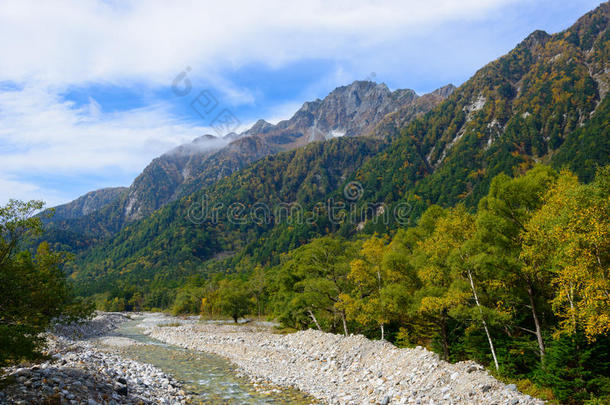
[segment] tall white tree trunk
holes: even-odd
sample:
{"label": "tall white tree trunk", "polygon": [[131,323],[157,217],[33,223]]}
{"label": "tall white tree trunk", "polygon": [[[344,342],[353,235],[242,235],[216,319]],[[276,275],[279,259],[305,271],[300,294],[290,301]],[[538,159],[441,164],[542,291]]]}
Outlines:
{"label": "tall white tree trunk", "polygon": [[348,331],[346,320],[345,310],[341,310],[341,315],[344,331],[345,336],[349,336]]}
{"label": "tall white tree trunk", "polygon": [[488,340],[495,366],[496,370],[499,370],[499,366],[494,345],[491,336],[486,322],[484,318],[483,312],[480,304],[474,283],[471,271],[468,268],[468,275],[470,282],[471,287],[475,301],[481,315],[482,323]]}
{"label": "tall white tree trunk", "polygon": [[322,330],[313,312],[309,309],[308,308],[308,312],[310,316],[314,322],[316,326],[320,331]]}
{"label": "tall white tree trunk", "polygon": [[545,349],[543,339],[542,340],[541,328],[536,309],[535,304],[533,290],[529,281],[527,288],[529,297],[532,314],[535,326],[535,334],[537,338],[540,353],[541,361],[544,362],[545,353]]}

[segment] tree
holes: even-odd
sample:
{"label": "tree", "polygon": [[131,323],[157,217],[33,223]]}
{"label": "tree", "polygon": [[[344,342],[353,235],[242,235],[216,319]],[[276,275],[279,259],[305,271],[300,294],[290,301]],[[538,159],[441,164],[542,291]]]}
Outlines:
{"label": "tree", "polygon": [[[594,342],[587,338],[581,330],[570,335],[563,334],[550,342],[544,369],[536,374],[536,380],[551,388],[556,399],[567,404],[607,404],[610,400],[610,335],[600,335]],[[591,399],[598,397],[597,401]]]}
{"label": "tree", "polygon": [[[290,279],[287,292],[282,305],[282,312],[289,311],[292,318],[298,318],[307,325],[311,322],[321,331],[325,325],[330,324],[331,331],[335,329],[334,325],[339,321],[344,335],[349,334],[345,310],[342,299],[350,291],[351,286],[347,277],[349,272],[349,262],[353,255],[352,244],[339,237],[325,237],[315,239],[311,242],[296,250],[290,255],[286,257],[279,271]],[[304,321],[309,318],[309,322]]]}
{"label": "tree", "polygon": [[472,239],[475,232],[475,217],[467,212],[463,205],[458,205],[456,208],[449,210],[447,216],[439,219],[435,230],[436,238],[433,240],[438,244],[443,245],[449,251],[446,258],[447,263],[451,268],[456,279],[465,278],[470,286],[470,288],[478,314],[478,319],[483,327],[496,370],[500,369],[494,343],[489,330],[488,321],[486,311],[479,298],[480,294],[477,287],[478,280],[477,279],[476,268],[471,254],[477,250],[473,245],[474,241]]}
{"label": "tree", "polygon": [[544,205],[539,209],[526,226],[527,232],[524,238],[522,257],[529,266],[542,268],[552,277],[551,281],[555,289],[552,301],[554,311],[560,318],[558,333],[574,334],[581,329],[589,339],[606,334],[610,329],[610,207],[609,190],[610,166],[599,171],[594,183],[589,185],[580,185],[576,176],[569,172],[562,172],[557,182],[546,194]]}
{"label": "tree", "polygon": [[364,325],[373,323],[377,324],[380,329],[381,335],[381,340],[385,340],[385,330],[384,325],[388,322],[388,318],[385,306],[382,300],[383,290],[388,281],[386,278],[387,272],[383,265],[383,259],[386,249],[386,241],[376,236],[374,236],[364,241],[360,250],[358,258],[351,261],[350,266],[349,279],[353,281],[355,286],[353,295],[343,294],[344,306],[349,317]]}
{"label": "tree", "polygon": [[250,288],[255,298],[256,302],[256,308],[258,317],[260,318],[264,310],[263,305],[263,297],[265,296],[267,288],[267,281],[265,271],[261,265],[255,267],[249,279]]}
{"label": "tree", "polygon": [[414,253],[414,263],[423,287],[415,294],[418,298],[418,312],[434,324],[439,329],[444,359],[449,360],[449,346],[447,326],[452,310],[456,307],[463,304],[469,295],[456,279],[454,275],[448,259],[453,249],[458,248],[462,238],[445,232],[454,232],[441,224],[450,222],[447,219],[448,212],[437,207],[433,207],[426,212],[423,217],[422,226],[427,226],[428,232],[422,232],[423,237],[418,243]]}
{"label": "tree", "polygon": [[521,255],[522,243],[527,233],[527,223],[542,204],[545,193],[556,181],[557,173],[547,166],[537,166],[524,175],[513,179],[503,174],[496,176],[492,181],[488,195],[480,201],[477,219],[477,239],[480,244],[484,263],[490,267],[489,274],[494,274],[498,284],[504,292],[504,300],[518,313],[524,309],[529,310],[533,329],[519,325],[514,325],[519,329],[535,335],[538,347],[540,358],[544,359],[545,349],[543,337],[543,328],[540,315],[541,311],[546,312],[548,307],[546,298],[549,294],[549,275],[541,268],[527,263]]}
{"label": "tree", "polygon": [[13,257],[21,243],[32,237],[40,235],[42,231],[42,226],[41,219],[35,216],[36,212],[41,210],[44,206],[44,202],[34,200],[26,202],[11,199],[6,206],[0,208],[0,266],[7,264]]}
{"label": "tree", "polygon": [[44,337],[40,334],[48,329],[53,320],[59,319],[68,322],[90,315],[93,309],[91,304],[86,304],[75,298],[62,270],[62,265],[71,257],[64,253],[51,251],[47,243],[41,243],[34,257],[27,250],[20,250],[23,245],[42,232],[41,219],[33,215],[44,206],[40,201],[23,202],[12,199],[6,206],[0,208],[0,297],[0,366],[25,358],[31,359],[37,356],[44,343]]}
{"label": "tree", "polygon": [[238,319],[248,314],[251,306],[250,295],[246,283],[238,279],[226,279],[220,281],[218,294],[219,294],[220,307],[223,314],[229,316],[237,323]]}

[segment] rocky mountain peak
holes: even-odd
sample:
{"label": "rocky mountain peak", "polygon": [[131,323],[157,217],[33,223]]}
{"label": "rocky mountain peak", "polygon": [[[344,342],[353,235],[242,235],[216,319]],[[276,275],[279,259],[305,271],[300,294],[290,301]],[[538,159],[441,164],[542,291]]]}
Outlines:
{"label": "rocky mountain peak", "polygon": [[447,85],[439,88],[433,91],[431,94],[438,96],[444,99],[448,97],[456,90],[456,85],[455,87],[452,83]]}
{"label": "rocky mountain peak", "polygon": [[542,30],[536,30],[526,37],[522,42],[518,44],[517,48],[525,48],[533,50],[539,46],[544,45],[552,36],[546,32]]}
{"label": "rocky mountain peak", "polygon": [[266,129],[273,127],[273,125],[263,119],[259,119],[247,132],[252,133],[264,133]]}

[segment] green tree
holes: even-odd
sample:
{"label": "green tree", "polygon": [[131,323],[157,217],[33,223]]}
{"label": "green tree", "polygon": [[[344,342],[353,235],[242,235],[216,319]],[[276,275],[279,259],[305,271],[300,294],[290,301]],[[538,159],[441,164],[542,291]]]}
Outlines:
{"label": "green tree", "polygon": [[348,317],[355,320],[363,325],[375,324],[380,328],[381,340],[385,339],[385,326],[390,320],[383,301],[383,290],[390,281],[391,275],[387,273],[388,268],[383,265],[383,258],[386,251],[386,240],[374,236],[364,241],[357,258],[350,262],[349,279],[354,282],[355,286],[352,294],[345,294],[341,295],[343,303],[342,308],[346,309]]}
{"label": "green tree", "polygon": [[246,315],[250,312],[251,304],[251,296],[249,291],[245,282],[239,279],[226,279],[220,281],[218,291],[220,306],[222,313],[229,316],[237,323],[238,319]]}
{"label": "green tree", "polygon": [[[472,319],[481,324],[485,333],[496,370],[498,370],[499,366],[495,348],[488,324],[488,309],[481,304],[480,293],[478,287],[478,277],[472,257],[472,253],[477,251],[472,246],[475,229],[475,217],[467,212],[462,204],[448,210],[446,215],[437,221],[435,231],[424,243],[430,261],[440,266],[448,266],[454,282],[452,287],[457,290],[465,287],[458,282],[465,281],[469,286],[477,312],[473,314],[468,305],[458,305],[454,308],[454,312],[462,310],[465,314],[467,319]],[[457,292],[452,296],[459,296]]]}
{"label": "green tree", "polygon": [[345,335],[349,334],[345,310],[341,299],[351,290],[351,284],[347,277],[349,270],[349,262],[353,255],[353,249],[352,244],[339,237],[324,237],[315,239],[310,243],[296,250],[285,259],[279,271],[288,279],[292,279],[288,284],[289,289],[284,296],[281,312],[290,313],[292,318],[300,318],[302,323],[309,324],[304,320],[309,318],[318,329],[322,330],[326,324],[330,324],[330,329],[334,331],[334,325],[339,321]]}
{"label": "green tree", "polygon": [[597,404],[606,404],[610,402],[610,336],[606,335],[599,336],[594,343],[581,331],[579,330],[570,335],[564,334],[549,343],[544,369],[539,371],[536,375],[536,380],[552,389],[554,396],[563,403],[576,405],[584,403]]}
{"label": "green tree", "polygon": [[422,283],[420,290],[416,294],[418,305],[418,312],[429,321],[439,331],[444,360],[449,360],[449,347],[448,324],[451,317],[451,311],[456,307],[464,304],[469,296],[463,285],[456,279],[448,260],[451,251],[459,245],[459,241],[451,241],[452,235],[445,234],[448,230],[444,227],[438,226],[445,222],[448,212],[437,207],[433,207],[424,214],[422,226],[427,226],[429,233],[419,241],[414,252],[414,264],[418,272],[418,276]]}
{"label": "green tree", "polygon": [[40,201],[23,202],[11,199],[6,206],[0,208],[0,297],[0,366],[25,358],[35,358],[44,344],[44,338],[41,334],[50,326],[53,320],[59,319],[68,322],[87,316],[92,313],[92,306],[81,302],[75,298],[62,270],[62,265],[69,259],[68,255],[51,251],[47,243],[41,243],[34,257],[27,250],[21,250],[23,245],[42,232],[41,219],[34,214],[44,206]]}
{"label": "green tree", "polygon": [[494,274],[498,292],[503,294],[503,301],[521,316],[529,311],[533,328],[515,324],[514,326],[525,332],[532,333],[536,338],[540,358],[544,359],[545,351],[541,313],[549,313],[549,307],[547,298],[551,292],[549,274],[542,267],[530,265],[521,254],[522,244],[527,234],[527,224],[537,210],[542,206],[545,193],[556,181],[558,173],[546,166],[537,166],[522,176],[513,179],[503,174],[496,176],[492,181],[488,195],[480,201],[477,219],[477,238],[481,248],[481,263],[488,267],[488,274]]}
{"label": "green tree", "polygon": [[259,319],[264,312],[263,304],[267,291],[268,283],[264,268],[259,265],[254,268],[252,273],[249,278],[250,289],[255,298],[256,302],[256,308]]}

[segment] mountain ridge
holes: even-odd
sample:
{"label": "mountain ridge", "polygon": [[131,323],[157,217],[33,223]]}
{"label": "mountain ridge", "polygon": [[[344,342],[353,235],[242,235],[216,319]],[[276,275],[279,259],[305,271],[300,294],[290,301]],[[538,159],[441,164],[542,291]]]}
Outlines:
{"label": "mountain ridge", "polygon": [[[498,174],[522,173],[539,162],[570,165],[579,150],[598,150],[597,154],[583,160],[572,168],[580,175],[608,162],[608,132],[609,102],[592,75],[595,66],[608,67],[608,6],[597,8],[589,17],[595,26],[589,29],[579,26],[554,35],[534,32],[508,54],[484,66],[436,107],[401,126],[399,117],[389,117],[389,125],[398,122],[383,144],[366,152],[366,159],[358,158],[361,138],[344,137],[301,148],[299,164],[290,157],[292,152],[284,152],[267,157],[157,211],[145,221],[137,223],[95,249],[95,253],[81,256],[75,275],[81,281],[88,280],[88,293],[104,291],[105,286],[127,284],[141,275],[148,280],[176,280],[191,274],[226,269],[238,269],[255,264],[277,261],[279,254],[299,246],[313,237],[335,232],[347,236],[363,233],[385,233],[396,227],[397,223],[373,223],[370,210],[361,225],[347,221],[336,224],[328,221],[324,209],[316,206],[331,200],[349,204],[341,190],[352,181],[362,186],[358,205],[374,204],[391,213],[400,203],[410,206],[409,219],[412,224],[429,204],[448,206],[460,203],[472,208],[487,191],[492,178]],[[271,211],[280,204],[299,202],[308,213],[322,212],[312,224],[257,224],[250,221],[240,225],[225,221],[213,226],[192,223],[188,218],[190,206],[205,198],[210,204],[239,202],[248,207],[263,201]],[[341,159],[336,148],[349,148],[353,161],[360,163],[329,181],[325,180]],[[220,252],[237,251],[235,255],[223,261],[214,259]],[[147,237],[156,235],[154,246],[148,246]],[[259,122],[259,127],[267,127],[267,123]],[[105,282],[96,285],[96,277]],[[333,156],[323,161],[320,156]]]}
{"label": "mountain ridge", "polygon": [[[284,120],[275,125],[260,119],[249,129],[239,134],[227,134],[223,139],[208,134],[197,138],[190,143],[181,145],[154,159],[136,178],[130,187],[114,195],[114,199],[81,216],[64,217],[59,216],[47,221],[48,226],[55,228],[52,233],[58,237],[57,242],[73,240],[79,232],[94,243],[117,232],[125,225],[147,217],[158,209],[203,187],[207,186],[261,158],[283,151],[301,147],[311,142],[323,141],[340,136],[371,136],[375,125],[387,115],[405,108],[410,109],[410,115],[402,120],[410,120],[432,108],[450,94],[454,87],[449,85],[420,97],[412,89],[390,91],[386,85],[365,81],[356,81],[348,85],[338,87],[323,99],[305,102],[290,119]],[[66,204],[55,208],[61,212]],[[63,243],[64,249],[71,243]]]}

